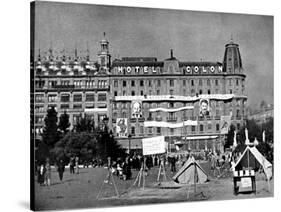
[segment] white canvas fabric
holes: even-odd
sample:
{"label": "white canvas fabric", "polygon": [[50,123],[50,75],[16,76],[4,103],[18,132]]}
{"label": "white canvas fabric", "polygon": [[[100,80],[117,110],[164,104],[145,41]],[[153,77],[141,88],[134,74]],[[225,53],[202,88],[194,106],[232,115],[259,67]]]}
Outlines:
{"label": "white canvas fabric", "polygon": [[[185,184],[194,184],[195,182],[199,184],[205,183],[208,179],[207,175],[203,169],[201,167],[195,160],[193,157],[190,157],[177,173],[175,175],[172,179],[176,182],[178,183]],[[196,173],[196,177],[195,175]]]}
{"label": "white canvas fabric", "polygon": [[235,169],[235,168],[241,161],[242,160],[247,157],[247,152],[250,151],[248,152],[254,156],[254,157],[263,168],[264,171],[267,178],[268,179],[270,179],[272,176],[272,165],[258,150],[255,146],[253,147],[251,147],[247,146],[243,153],[236,163],[232,167],[234,171]]}

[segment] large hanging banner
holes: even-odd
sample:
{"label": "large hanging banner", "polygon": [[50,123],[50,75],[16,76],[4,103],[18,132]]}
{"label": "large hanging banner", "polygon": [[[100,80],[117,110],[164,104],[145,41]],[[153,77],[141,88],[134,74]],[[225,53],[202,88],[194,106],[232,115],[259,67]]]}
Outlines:
{"label": "large hanging banner", "polygon": [[179,128],[184,126],[193,125],[191,126],[195,126],[199,123],[197,121],[187,120],[187,121],[176,123],[165,122],[155,121],[145,121],[144,123],[144,127],[160,127],[175,128]]}
{"label": "large hanging banner", "polygon": [[176,112],[184,110],[193,109],[194,109],[194,106],[184,106],[186,107],[174,108],[153,108],[148,110],[151,112],[156,112],[160,111],[165,112]]}
{"label": "large hanging banner", "polygon": [[199,104],[200,105],[199,116],[202,117],[209,116],[210,114],[210,108],[209,99],[200,99]]}
{"label": "large hanging banner", "polygon": [[116,132],[118,137],[127,137],[128,135],[128,131],[127,118],[117,118],[116,125]]}
{"label": "large hanging banner", "polygon": [[141,118],[142,116],[142,102],[140,101],[132,101],[131,106],[131,112],[132,110],[131,115],[131,117],[134,118]]}
{"label": "large hanging banner", "polygon": [[231,116],[221,116],[220,123],[220,134],[227,134],[230,126],[231,124]]}
{"label": "large hanging banner", "polygon": [[115,97],[115,101],[160,101],[179,101],[192,102],[197,101],[201,99],[220,100],[228,100],[234,98],[234,97],[247,98],[247,97],[242,95],[226,94],[200,94],[202,95],[194,96],[185,96],[173,95],[171,98],[171,95],[160,95],[136,96],[117,96]]}
{"label": "large hanging banner", "polygon": [[157,154],[161,154],[166,152],[166,150],[165,145],[166,147],[164,136],[156,136],[158,137],[146,138],[142,139],[143,156],[144,155],[150,155]]}

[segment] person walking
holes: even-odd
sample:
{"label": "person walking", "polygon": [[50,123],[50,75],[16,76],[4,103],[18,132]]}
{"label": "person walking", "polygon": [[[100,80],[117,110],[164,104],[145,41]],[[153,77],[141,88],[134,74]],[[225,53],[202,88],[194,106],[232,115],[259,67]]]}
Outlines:
{"label": "person walking", "polygon": [[45,170],[46,168],[45,177],[44,184],[48,186],[52,185],[51,184],[51,167],[49,158],[46,159]]}
{"label": "person walking", "polygon": [[61,159],[58,164],[58,168],[59,178],[61,182],[63,179],[63,175],[65,168],[65,166],[63,160]]}

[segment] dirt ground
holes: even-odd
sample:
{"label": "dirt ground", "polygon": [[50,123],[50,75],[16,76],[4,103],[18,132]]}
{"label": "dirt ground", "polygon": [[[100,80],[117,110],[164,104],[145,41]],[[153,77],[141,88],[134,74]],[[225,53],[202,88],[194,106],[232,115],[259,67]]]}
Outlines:
{"label": "dirt ground", "polygon": [[[252,193],[234,195],[232,178],[229,174],[225,177],[217,178],[212,175],[209,163],[201,163],[201,165],[208,175],[209,180],[206,184],[196,185],[196,192],[193,184],[189,186],[177,184],[172,181],[173,172],[172,174],[167,166],[166,171],[167,181],[163,180],[162,174],[159,182],[157,182],[158,167],[153,168],[148,172],[148,176],[145,177],[145,187],[138,187],[138,181],[135,186],[134,184],[138,171],[133,170],[132,180],[124,181],[114,175],[114,181],[119,194],[118,198],[111,179],[108,183],[103,183],[106,179],[108,173],[106,168],[88,168],[80,169],[80,174],[70,174],[67,168],[65,172],[63,181],[59,182],[58,174],[54,169],[52,173],[52,183],[51,187],[41,186],[35,181],[35,210],[42,210],[63,209],[76,208],[103,207],[131,205],[140,204],[162,203],[175,202],[192,201],[225,200],[250,198],[269,197],[273,197],[274,189],[274,180],[270,180],[270,188],[265,180],[261,177],[257,178],[257,190],[256,194]],[[97,197],[99,193],[99,199]]]}

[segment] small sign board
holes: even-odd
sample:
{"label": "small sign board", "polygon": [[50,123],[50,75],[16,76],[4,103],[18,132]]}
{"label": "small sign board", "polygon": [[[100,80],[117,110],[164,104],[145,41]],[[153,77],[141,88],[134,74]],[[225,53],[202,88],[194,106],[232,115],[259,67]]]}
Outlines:
{"label": "small sign board", "polygon": [[156,136],[158,137],[146,138],[142,139],[143,155],[161,154],[166,152],[165,143],[165,141],[164,136]]}
{"label": "small sign board", "polygon": [[243,177],[245,178],[241,178],[241,187],[244,188],[252,187],[252,182],[250,177]]}

